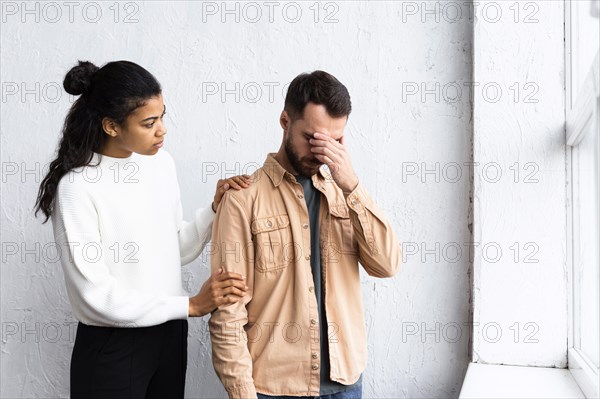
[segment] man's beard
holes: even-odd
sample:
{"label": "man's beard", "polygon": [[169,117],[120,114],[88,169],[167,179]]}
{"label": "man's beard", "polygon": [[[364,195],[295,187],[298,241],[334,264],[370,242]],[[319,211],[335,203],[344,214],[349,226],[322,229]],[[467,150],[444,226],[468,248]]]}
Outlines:
{"label": "man's beard", "polygon": [[[294,170],[302,176],[310,178],[317,173],[321,164],[316,165],[312,163],[315,166],[305,166],[311,163],[311,160],[307,160],[303,162],[298,155],[291,141],[291,133],[289,133],[285,143],[285,151],[289,161]],[[319,162],[315,158],[314,161]]]}

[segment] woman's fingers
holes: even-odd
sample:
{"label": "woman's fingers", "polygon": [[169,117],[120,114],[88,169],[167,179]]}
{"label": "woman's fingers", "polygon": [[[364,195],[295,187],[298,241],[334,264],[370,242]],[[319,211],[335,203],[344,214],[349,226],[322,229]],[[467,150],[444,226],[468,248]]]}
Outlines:
{"label": "woman's fingers", "polygon": [[220,274],[216,276],[216,277],[218,281],[231,280],[238,280],[242,281],[245,280],[245,277],[238,273],[232,272],[224,272]]}
{"label": "woman's fingers", "polygon": [[236,190],[240,190],[248,187],[251,183],[251,177],[245,174],[236,176],[226,179],[219,179],[217,183],[217,187],[215,193],[213,210],[217,211],[216,210],[220,203],[225,192],[231,188]]}
{"label": "woman's fingers", "polygon": [[237,190],[241,189],[241,188],[238,181],[237,182],[236,177],[232,177],[225,180],[229,185],[230,187],[235,189]]}
{"label": "woman's fingers", "polygon": [[250,177],[246,175],[241,175],[243,176],[239,176],[239,178],[242,183],[245,187],[248,187],[250,185],[251,181]]}
{"label": "woman's fingers", "polygon": [[227,289],[231,287],[232,288],[238,289],[242,291],[246,291],[249,289],[244,281],[234,280],[227,280],[221,282],[215,283],[215,289],[223,290]]}
{"label": "woman's fingers", "polygon": [[243,299],[245,295],[245,289],[241,288],[237,288],[234,286],[230,286],[225,288],[218,291],[216,302],[217,306],[226,305],[236,303]]}
{"label": "woman's fingers", "polygon": [[240,297],[241,297],[245,295],[245,291],[241,289],[234,287],[228,287],[220,291],[222,295],[223,296],[234,295]]}
{"label": "woman's fingers", "polygon": [[246,179],[241,176],[236,176],[226,179],[224,184],[229,186],[223,191],[226,191],[229,187],[233,188],[237,190],[240,190],[249,186],[249,182],[247,180],[249,179]]}
{"label": "woman's fingers", "polygon": [[214,206],[215,210],[218,206],[224,194],[230,187],[230,183],[226,180],[219,179],[217,183],[217,187],[214,198],[215,208]]}
{"label": "woman's fingers", "polygon": [[235,176],[227,180],[232,186],[234,189],[239,190],[243,188],[247,188],[249,185],[248,179],[245,178],[241,176]]}
{"label": "woman's fingers", "polygon": [[220,298],[217,302],[217,307],[222,305],[227,306],[234,304],[238,302],[242,299],[241,297],[233,296],[227,296]]}
{"label": "woman's fingers", "polygon": [[219,179],[217,183],[217,185],[214,198],[215,208],[217,207],[220,202],[223,195],[226,190],[224,187],[225,183],[223,179]]}
{"label": "woman's fingers", "polygon": [[221,282],[215,283],[215,289],[224,290],[228,289],[229,288],[235,288],[243,291],[247,291],[249,289],[248,288],[245,282],[236,280],[228,280]]}
{"label": "woman's fingers", "polygon": [[217,276],[215,283],[215,289],[225,289],[229,287],[234,287],[245,292],[248,288],[245,279],[245,277],[240,274],[233,272],[226,272]]}
{"label": "woman's fingers", "polygon": [[221,180],[218,181],[221,182],[217,187],[217,193],[222,197],[225,192],[230,188],[230,184],[227,181]]}

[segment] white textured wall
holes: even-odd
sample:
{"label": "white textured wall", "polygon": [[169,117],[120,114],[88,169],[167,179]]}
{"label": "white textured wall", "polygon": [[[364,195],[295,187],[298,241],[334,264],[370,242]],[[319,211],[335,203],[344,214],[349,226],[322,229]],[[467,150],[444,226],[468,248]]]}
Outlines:
{"label": "white textured wall", "polygon": [[[276,151],[282,136],[277,120],[283,104],[284,86],[298,73],[321,68],[336,75],[350,90],[354,108],[348,127],[348,142],[358,175],[391,220],[404,247],[405,264],[394,279],[378,280],[362,276],[368,334],[369,363],[364,380],[364,397],[457,397],[469,357],[470,328],[469,189],[468,163],[471,159],[471,103],[467,92],[452,91],[471,80],[471,11],[461,5],[460,12],[436,2],[334,2],[317,4],[320,11],[316,22],[314,3],[226,3],[234,14],[223,14],[222,2],[150,2],[143,3],[81,2],[68,6],[58,1],[58,8],[37,2],[27,3],[29,14],[22,2],[2,2],[1,83],[2,230],[1,307],[2,324],[1,397],[64,397],[68,395],[68,370],[75,326],[65,289],[61,269],[52,250],[51,226],[33,218],[31,210],[45,166],[52,159],[63,119],[72,100],[60,89],[65,72],[79,59],[100,63],[125,58],[139,63],[156,75],[164,87],[168,129],[165,148],[176,158],[185,216],[190,219],[194,208],[209,205],[216,179],[227,174],[253,171],[270,151]],[[190,321],[187,391],[188,397],[221,397],[225,394],[212,369],[206,319]],[[185,270],[183,285],[193,294],[208,275],[208,256],[204,254]],[[133,12],[132,23],[123,23],[127,13]],[[257,4],[263,16],[254,23]]]}
{"label": "white textured wall", "polygon": [[[480,89],[489,83],[487,94],[476,97],[474,111],[474,161],[479,163],[479,173],[474,173],[474,241],[478,243],[474,265],[474,361],[484,363],[555,367],[566,367],[567,334],[566,267],[566,244],[564,110],[564,24],[563,2],[556,1],[524,2],[516,3],[484,1],[479,4],[479,14],[488,17],[477,19],[474,35],[474,79],[481,84]],[[505,16],[495,22],[497,14]]]}

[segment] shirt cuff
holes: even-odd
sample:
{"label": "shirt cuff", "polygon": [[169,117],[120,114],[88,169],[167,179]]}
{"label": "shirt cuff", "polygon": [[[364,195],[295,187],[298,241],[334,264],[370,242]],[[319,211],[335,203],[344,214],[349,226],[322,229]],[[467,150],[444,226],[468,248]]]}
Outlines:
{"label": "shirt cuff", "polygon": [[245,384],[240,384],[230,388],[227,391],[230,399],[257,399],[257,394],[253,383],[243,383]]}
{"label": "shirt cuff", "polygon": [[374,235],[373,232],[372,222],[370,222],[369,211],[373,204],[371,198],[361,183],[359,183],[353,191],[347,194],[345,192],[344,194],[348,208],[356,214],[359,223],[362,229],[362,233],[366,242],[368,243],[370,249],[373,253],[376,252]]}
{"label": "shirt cuff", "polygon": [[349,192],[343,192],[344,197],[349,208],[353,210],[358,214],[364,213],[364,209],[365,203],[369,197],[366,191],[360,181],[353,191]]}

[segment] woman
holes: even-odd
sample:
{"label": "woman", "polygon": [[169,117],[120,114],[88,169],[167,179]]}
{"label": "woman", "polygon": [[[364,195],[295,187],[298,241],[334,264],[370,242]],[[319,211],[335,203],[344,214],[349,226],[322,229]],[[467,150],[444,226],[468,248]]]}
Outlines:
{"label": "woman", "polygon": [[193,261],[202,251],[210,236],[215,211],[225,191],[231,187],[238,190],[249,186],[249,177],[245,175],[219,181],[211,208],[196,210],[193,222],[183,222],[179,188],[173,159],[162,148],[166,132],[163,122],[165,111],[160,85],[153,75],[137,64],[118,60],[99,68],[89,62],[81,62],[67,73],[62,86],[68,93],[80,96],[73,104],[66,118],[58,153],[40,187],[36,204],[36,213],[41,210],[46,216],[45,223],[51,216],[55,241],[61,250],[61,258],[67,289],[74,315],[79,321],[71,362],[71,397],[145,397],[150,398],[183,397],[187,362],[187,318],[203,316],[217,307],[239,301],[247,289],[244,278],[238,274],[217,272],[206,281],[197,295],[188,298],[181,286],[181,265]]}

